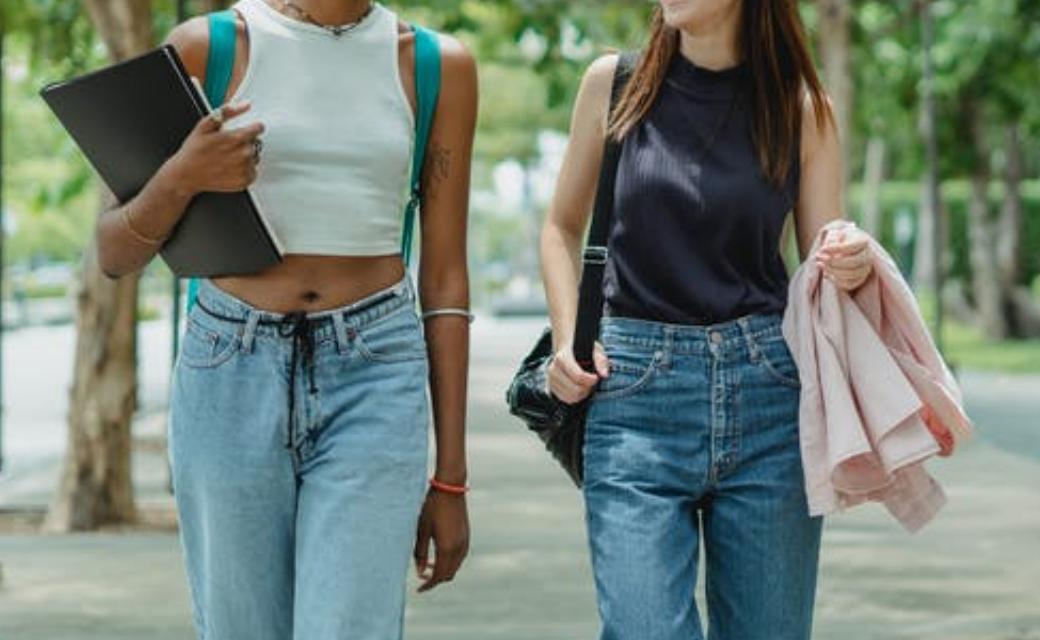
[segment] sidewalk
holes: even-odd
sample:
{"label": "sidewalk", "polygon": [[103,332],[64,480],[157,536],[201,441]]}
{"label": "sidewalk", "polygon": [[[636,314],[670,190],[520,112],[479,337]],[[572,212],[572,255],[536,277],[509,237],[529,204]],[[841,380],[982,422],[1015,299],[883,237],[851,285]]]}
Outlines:
{"label": "sidewalk", "polygon": [[[1024,379],[969,373],[962,378],[969,409],[980,435],[953,459],[936,461],[930,467],[950,495],[950,506],[918,536],[907,535],[879,506],[871,505],[832,517],[826,527],[815,640],[1040,640],[1040,428],[1032,429],[1040,412],[1040,378]],[[406,635],[415,640],[593,640],[597,632],[594,598],[585,545],[580,497],[535,441],[504,410],[501,393],[513,367],[541,324],[509,323],[482,318],[474,327],[474,345],[495,345],[474,350],[470,418],[472,552],[456,582],[426,595],[410,597]],[[176,533],[168,530],[64,536],[0,533],[0,640],[187,640],[193,637]],[[163,453],[153,443],[162,430],[161,416],[153,416],[139,424],[135,466],[141,504],[154,514],[170,510]],[[44,505],[57,478],[58,460],[15,478],[0,479],[0,507]]]}

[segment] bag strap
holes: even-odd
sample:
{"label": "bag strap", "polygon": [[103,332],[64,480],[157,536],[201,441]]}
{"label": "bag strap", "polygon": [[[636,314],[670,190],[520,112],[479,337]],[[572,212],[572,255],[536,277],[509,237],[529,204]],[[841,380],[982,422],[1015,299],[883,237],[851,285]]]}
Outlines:
{"label": "bag strap", "polygon": [[204,88],[208,100],[215,108],[223,105],[232,74],[236,50],[237,29],[235,12],[229,9],[208,14],[209,32],[210,42],[206,70],[206,76]]}
{"label": "bag strap", "polygon": [[[421,174],[428,140],[438,100],[441,83],[441,68],[440,43],[436,33],[417,25],[411,25],[415,35],[415,83],[417,104],[416,127],[408,202],[405,208],[402,235],[402,255],[405,265],[409,264],[413,238],[414,221],[417,212],[421,207]],[[211,106],[223,105],[232,74],[236,50],[237,29],[235,12],[229,9],[208,14],[210,40],[204,89]],[[198,280],[193,278],[188,283],[188,310],[192,307],[197,296]]]}
{"label": "bag strap", "polygon": [[[591,224],[583,256],[583,268],[580,282],[578,308],[573,347],[574,356],[584,369],[590,372],[594,370],[592,355],[595,341],[598,337],[603,305],[603,278],[608,257],[607,244],[613,217],[616,176],[622,148],[622,142],[608,137],[604,150]],[[611,115],[634,69],[637,58],[636,52],[624,52],[620,56],[613,80],[609,111]]]}
{"label": "bag strap", "polygon": [[[208,102],[215,108],[223,105],[232,75],[236,51],[237,29],[235,12],[229,9],[208,14],[209,36],[209,43],[204,90]],[[187,296],[187,310],[191,309],[197,297],[199,282],[197,278],[191,278],[188,283]]]}
{"label": "bag strap", "polygon": [[416,129],[412,161],[409,195],[404,214],[401,249],[403,260],[407,268],[410,262],[416,213],[421,207],[421,176],[429,134],[432,126],[441,84],[441,60],[439,40],[435,32],[413,24],[412,29],[415,35],[415,85],[417,102]]}

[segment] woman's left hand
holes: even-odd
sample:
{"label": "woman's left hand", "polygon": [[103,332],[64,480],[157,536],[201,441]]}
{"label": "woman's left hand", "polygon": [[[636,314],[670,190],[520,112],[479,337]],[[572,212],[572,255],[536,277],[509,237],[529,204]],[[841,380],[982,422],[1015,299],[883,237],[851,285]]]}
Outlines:
{"label": "woman's left hand", "polygon": [[[417,571],[422,583],[418,588],[419,592],[429,591],[442,583],[451,582],[469,551],[469,521],[465,495],[444,492],[430,487],[419,518],[417,538],[414,553]],[[429,557],[431,541],[434,549],[434,558]]]}
{"label": "woman's left hand", "polygon": [[873,256],[870,248],[868,234],[854,227],[828,233],[816,255],[817,265],[823,269],[824,275],[834,282],[840,289],[851,292],[861,286],[873,272]]}

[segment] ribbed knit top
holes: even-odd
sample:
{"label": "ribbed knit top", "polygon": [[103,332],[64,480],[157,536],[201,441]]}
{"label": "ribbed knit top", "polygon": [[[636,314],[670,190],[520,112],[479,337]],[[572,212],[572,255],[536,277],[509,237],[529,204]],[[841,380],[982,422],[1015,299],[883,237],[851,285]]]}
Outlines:
{"label": "ribbed knit top", "polygon": [[680,324],[711,324],[755,313],[780,312],[785,308],[788,278],[779,250],[783,222],[798,198],[797,151],[793,171],[781,189],[769,183],[761,169],[750,131],[749,107],[743,87],[750,77],[744,65],[720,71],[705,70],[677,53],[657,98],[647,117],[624,140],[615,193],[615,218],[609,241],[610,252],[604,283],[607,314]]}
{"label": "ribbed knit top", "polygon": [[414,116],[400,80],[397,15],[378,3],[357,27],[337,37],[316,25],[290,18],[261,0],[241,0],[233,7],[244,17],[249,33],[249,60],[246,74],[233,99],[251,101],[252,109],[229,123],[232,127],[259,120],[266,126],[257,180],[251,188],[259,206],[289,253],[352,256],[399,254],[414,132]]}

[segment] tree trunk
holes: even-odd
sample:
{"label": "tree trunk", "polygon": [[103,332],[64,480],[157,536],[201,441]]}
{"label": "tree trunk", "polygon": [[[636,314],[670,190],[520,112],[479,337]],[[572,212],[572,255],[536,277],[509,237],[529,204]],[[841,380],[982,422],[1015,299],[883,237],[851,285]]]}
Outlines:
{"label": "tree trunk", "polygon": [[848,212],[848,189],[850,173],[849,152],[850,148],[851,118],[854,90],[851,79],[850,48],[851,0],[816,0],[819,22],[817,41],[827,90],[833,103],[843,151],[843,166],[844,170],[842,192],[843,210]]}
{"label": "tree trunk", "polygon": [[1021,242],[1023,219],[1021,187],[1023,173],[1022,164],[1021,132],[1018,124],[1010,124],[1005,126],[1005,160],[1003,168],[1004,199],[1001,207],[996,244],[996,257],[1000,278],[1006,328],[1008,337],[1024,339],[1040,336],[1040,311],[1027,286],[1023,286],[1019,281],[1021,273]]}
{"label": "tree trunk", "polygon": [[941,265],[937,265],[935,260],[938,229],[937,221],[940,216],[939,210],[943,205],[937,200],[933,203],[931,194],[932,188],[928,178],[922,181],[920,198],[919,213],[917,221],[914,247],[913,272],[914,288],[920,292],[934,289],[939,269]]}
{"label": "tree trunk", "polygon": [[1010,124],[1005,127],[1005,161],[1003,169],[1004,198],[1001,209],[996,250],[1001,279],[1007,288],[1017,286],[1020,273],[1020,256],[1022,224],[1023,219],[1021,195],[1022,169],[1022,154],[1019,128],[1017,124]]}
{"label": "tree trunk", "polygon": [[[68,420],[68,445],[60,484],[52,500],[44,527],[50,531],[92,530],[106,524],[131,521],[135,518],[131,472],[131,424],[136,402],[136,317],[138,274],[111,281],[100,272],[92,240],[85,250],[77,311],[77,343]],[[153,42],[151,4],[149,0],[82,0],[114,62],[144,52]]]}
{"label": "tree trunk", "polygon": [[988,200],[988,192],[990,177],[988,145],[985,136],[985,119],[978,107],[969,106],[973,111],[971,115],[971,142],[975,157],[975,165],[972,172],[971,187],[967,217],[972,286],[979,326],[987,338],[1000,340],[1007,335],[1000,273],[997,266],[997,256],[993,222]]}
{"label": "tree trunk", "polygon": [[872,135],[868,141],[864,172],[862,206],[860,217],[860,225],[867,233],[876,238],[880,238],[881,228],[880,212],[881,208],[881,193],[884,177],[885,142],[882,138]]}
{"label": "tree trunk", "polygon": [[120,61],[143,52],[152,46],[154,35],[152,21],[151,0],[82,0],[113,61]]}
{"label": "tree trunk", "polygon": [[937,135],[937,111],[935,102],[933,53],[934,29],[931,13],[931,0],[923,0],[918,6],[922,48],[922,80],[920,84],[919,111],[919,124],[921,137],[925,148],[925,174],[922,181],[921,205],[918,218],[914,259],[914,282],[919,293],[931,289],[936,301],[933,334],[940,351],[942,347],[943,292],[939,290],[945,282],[948,239],[948,227],[946,213],[941,201]]}
{"label": "tree trunk", "polygon": [[196,4],[199,14],[207,13],[224,9],[230,4],[230,0],[199,0]]}
{"label": "tree trunk", "polygon": [[135,518],[131,470],[131,423],[136,401],[136,309],[138,276],[128,276],[114,282],[103,275],[97,265],[95,248],[92,242],[85,251],[81,284],[77,301],[77,342],[74,374],[68,419],[68,443],[60,485],[52,500],[45,524],[45,529],[59,532],[93,530],[103,525],[131,521]]}

